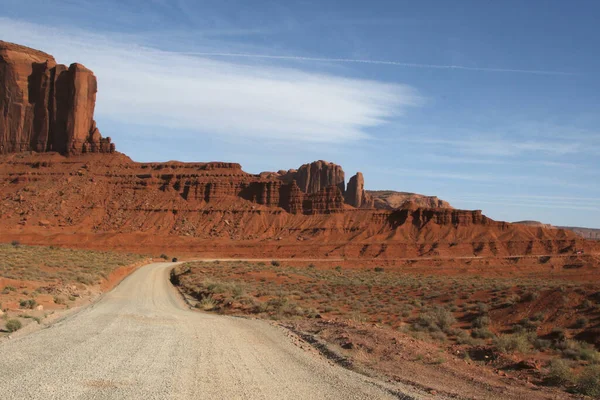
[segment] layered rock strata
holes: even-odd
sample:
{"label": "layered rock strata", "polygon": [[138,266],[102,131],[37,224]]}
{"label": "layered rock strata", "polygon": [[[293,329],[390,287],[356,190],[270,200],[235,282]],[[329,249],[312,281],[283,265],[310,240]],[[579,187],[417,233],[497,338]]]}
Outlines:
{"label": "layered rock strata", "polygon": [[103,139],[93,118],[95,106],[97,87],[96,78],[92,72],[81,64],[61,65],[49,54],[22,46],[0,41],[0,111],[0,154],[28,151],[44,152],[55,151],[65,155],[71,155],[85,153],[114,153],[115,146],[109,137]]}

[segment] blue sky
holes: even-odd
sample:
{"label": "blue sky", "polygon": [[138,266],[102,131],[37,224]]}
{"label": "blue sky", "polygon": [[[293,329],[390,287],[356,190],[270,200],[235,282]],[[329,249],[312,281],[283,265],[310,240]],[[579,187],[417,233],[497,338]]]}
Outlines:
{"label": "blue sky", "polygon": [[370,1],[299,1],[83,0],[44,1],[0,0],[0,38],[42,49],[54,55],[60,63],[82,62],[97,74],[99,85],[96,119],[104,136],[111,136],[118,149],[138,161],[199,161],[222,160],[240,162],[247,172],[294,168],[320,158],[342,164],[348,176],[362,170],[368,189],[391,189],[439,196],[458,208],[479,209],[494,219],[511,221],[530,219],[561,225],[575,225],[600,228],[600,83],[598,79],[600,35],[597,25],[600,3],[593,1]]}

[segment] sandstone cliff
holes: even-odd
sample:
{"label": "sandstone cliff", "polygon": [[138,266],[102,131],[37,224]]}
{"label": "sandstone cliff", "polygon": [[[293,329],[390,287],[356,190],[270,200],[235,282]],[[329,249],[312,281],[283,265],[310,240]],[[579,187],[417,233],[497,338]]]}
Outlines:
{"label": "sandstone cliff", "polygon": [[364,178],[361,172],[358,172],[357,174],[350,178],[345,195],[345,203],[357,208],[374,208],[374,200],[372,196],[364,189]]}
{"label": "sandstone cliff", "polygon": [[65,155],[70,155],[91,152],[111,153],[115,151],[115,147],[110,138],[102,138],[93,118],[97,88],[96,78],[91,71],[80,64],[73,64],[68,67],[58,64],[52,56],[42,52],[22,46],[0,41],[0,111],[0,154],[27,151],[45,152],[55,151]]}
{"label": "sandstone cliff", "polygon": [[280,179],[286,182],[296,181],[298,186],[304,193],[313,194],[318,192],[330,186],[337,186],[343,194],[345,191],[345,174],[341,166],[327,161],[320,160],[311,163],[302,165],[298,170],[280,171]]}

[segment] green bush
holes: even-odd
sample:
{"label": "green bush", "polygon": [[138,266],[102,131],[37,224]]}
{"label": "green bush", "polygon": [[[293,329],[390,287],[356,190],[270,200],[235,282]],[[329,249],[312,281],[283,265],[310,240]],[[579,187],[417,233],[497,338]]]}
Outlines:
{"label": "green bush", "polygon": [[577,382],[577,391],[582,394],[596,398],[600,397],[600,366],[596,365],[588,366],[584,369]]}
{"label": "green bush", "polygon": [[202,299],[198,304],[198,308],[200,308],[206,311],[208,311],[212,310],[216,307],[216,303],[214,299],[210,296],[209,296],[202,298]]}
{"label": "green bush", "polygon": [[431,338],[436,341],[445,342],[447,339],[447,335],[444,333],[440,331],[438,331],[430,334]]}
{"label": "green bush", "polygon": [[20,303],[20,307],[22,308],[29,309],[33,309],[35,308],[37,304],[36,300],[32,299],[28,299],[26,300],[21,300]]}
{"label": "green bush", "polygon": [[526,318],[519,321],[519,323],[514,325],[512,329],[514,333],[531,332],[536,332],[541,322]]}
{"label": "green bush", "polygon": [[452,325],[456,323],[456,320],[452,313],[441,307],[436,307],[431,310],[421,314],[416,321],[416,330],[427,330],[431,332],[439,331],[443,331],[447,332],[451,329]]}
{"label": "green bush", "polygon": [[538,338],[533,341],[534,348],[541,351],[549,349],[552,347],[552,341],[545,339]]}
{"label": "green bush", "polygon": [[165,254],[164,253],[160,255],[160,259],[161,258],[165,260],[168,260],[169,257]]}
{"label": "green bush", "polygon": [[273,260],[272,262],[271,260],[271,265],[277,267],[281,265],[279,261]]}
{"label": "green bush", "polygon": [[494,344],[499,351],[505,353],[519,352],[524,353],[529,352],[530,344],[527,336],[522,334],[515,334],[505,335],[507,334],[498,336],[495,340]]}
{"label": "green bush", "polygon": [[563,360],[559,359],[553,359],[550,363],[548,367],[549,371],[547,376],[551,383],[558,385],[574,382],[575,378],[573,373],[568,363]]}
{"label": "green bush", "polygon": [[6,322],[6,329],[10,332],[14,332],[22,328],[22,322],[16,319],[11,319]]}
{"label": "green bush", "polygon": [[490,318],[486,316],[481,316],[472,321],[472,327],[475,328],[484,328],[489,326],[491,321],[490,322]]}
{"label": "green bush", "polygon": [[489,339],[495,337],[495,336],[489,329],[485,328],[476,328],[471,331],[471,335],[473,338],[482,339]]}
{"label": "green bush", "polygon": [[559,348],[562,349],[563,355],[568,358],[575,360],[581,360],[596,363],[600,362],[600,353],[595,350],[594,346],[587,343],[571,340],[566,340],[558,345]]}
{"label": "green bush", "polygon": [[459,330],[459,331],[456,335],[456,340],[458,344],[463,344],[472,346],[477,345],[479,341],[475,338],[472,338],[467,332],[463,330]]}

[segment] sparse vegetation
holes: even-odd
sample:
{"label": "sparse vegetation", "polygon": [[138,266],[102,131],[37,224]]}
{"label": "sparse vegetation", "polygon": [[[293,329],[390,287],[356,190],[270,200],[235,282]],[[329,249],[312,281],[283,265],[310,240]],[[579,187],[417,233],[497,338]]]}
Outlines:
{"label": "sparse vegetation", "polygon": [[22,328],[22,322],[17,319],[11,319],[6,322],[6,330],[9,332],[14,332]]}
{"label": "sparse vegetation", "polygon": [[21,300],[19,304],[20,307],[22,308],[29,309],[33,309],[35,308],[37,304],[36,300],[32,299],[28,299],[26,300]]}
{"label": "sparse vegetation", "polygon": [[499,336],[494,340],[494,344],[499,351],[505,353],[519,352],[520,353],[527,353],[530,349],[530,339],[527,335],[523,334],[504,334]]}
{"label": "sparse vegetation", "polygon": [[571,368],[567,362],[561,359],[554,359],[550,361],[548,368],[549,371],[547,377],[550,382],[556,385],[561,385],[574,382],[575,378],[574,374]]}
{"label": "sparse vegetation", "polygon": [[584,368],[577,382],[577,390],[578,392],[591,397],[596,398],[600,397],[600,365],[591,365]]}
{"label": "sparse vegetation", "polygon": [[[583,330],[596,326],[598,314],[595,304],[588,304],[589,317],[565,312],[566,298],[575,296],[580,299],[578,304],[597,298],[598,288],[549,280],[487,278],[464,276],[458,278],[443,276],[425,276],[405,273],[393,268],[374,267],[357,269],[349,268],[333,265],[326,267],[313,264],[281,265],[275,261],[269,265],[238,261],[220,263],[189,263],[176,267],[176,271],[190,271],[179,275],[180,286],[199,301],[198,307],[215,312],[234,314],[252,314],[267,318],[288,320],[321,316],[343,319],[362,326],[374,325],[400,332],[431,343],[459,345],[463,350],[460,357],[477,359],[476,349],[487,349],[489,355],[482,361],[495,364],[498,353],[510,354],[497,360],[536,358],[543,351],[546,367],[539,373],[550,384],[581,391],[593,390],[593,372],[586,372],[585,384],[579,382],[577,372],[600,363],[600,356],[592,345],[572,339]],[[556,300],[549,308],[547,299]],[[430,358],[427,363],[436,364],[435,358]],[[472,355],[468,349],[475,349]]]}
{"label": "sparse vegetation", "polygon": [[0,312],[1,318],[5,321],[6,331],[11,332],[21,328],[21,320],[32,319],[39,322],[45,317],[44,307],[56,308],[55,304],[69,307],[78,297],[88,292],[83,285],[93,285],[109,279],[109,275],[117,268],[143,260],[145,256],[107,252],[65,249],[54,246],[30,246],[13,243],[0,244],[0,277],[8,280],[11,284],[5,285],[0,291],[0,300],[6,307]]}
{"label": "sparse vegetation", "polygon": [[[0,244],[0,276],[11,279],[49,282],[53,281],[68,282],[78,282],[86,284],[93,284],[102,279],[106,279],[111,271],[121,266],[128,265],[145,258],[139,255],[97,251],[64,249],[55,247],[32,246]],[[11,286],[6,286],[3,292],[16,290]]]}

